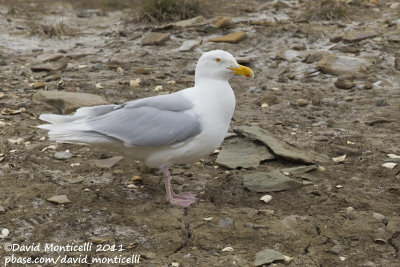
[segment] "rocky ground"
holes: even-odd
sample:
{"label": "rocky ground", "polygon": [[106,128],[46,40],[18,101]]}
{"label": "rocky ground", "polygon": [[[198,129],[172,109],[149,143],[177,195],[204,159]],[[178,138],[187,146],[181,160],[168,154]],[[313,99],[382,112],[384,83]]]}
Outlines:
{"label": "rocky ground", "polygon": [[[69,3],[53,1],[42,7],[30,1],[10,8],[10,3],[0,5],[0,231],[0,243],[30,244],[34,243],[79,244],[86,242],[122,246],[123,251],[87,252],[90,257],[141,254],[140,264],[146,266],[280,266],[399,266],[400,232],[399,140],[400,134],[399,74],[400,8],[395,1],[370,1],[350,3],[346,16],[336,20],[311,19],[303,12],[311,8],[304,2],[235,1],[218,9],[208,18],[199,17],[186,21],[155,26],[134,22],[131,11],[103,11],[96,9],[78,9]],[[80,106],[107,103],[118,103],[149,96],[173,92],[193,85],[195,64],[201,52],[213,49],[225,49],[254,70],[255,80],[235,76],[231,81],[238,102],[229,136],[216,153],[191,164],[175,166],[172,171],[175,191],[191,190],[199,194],[200,202],[186,209],[166,205],[161,175],[149,171],[140,163],[127,161],[112,153],[91,147],[53,143],[47,140],[45,131],[36,128],[39,114],[71,112]],[[55,252],[17,252],[18,256],[58,256]],[[0,249],[1,260],[13,253]],[[78,252],[60,254],[78,258]]]}

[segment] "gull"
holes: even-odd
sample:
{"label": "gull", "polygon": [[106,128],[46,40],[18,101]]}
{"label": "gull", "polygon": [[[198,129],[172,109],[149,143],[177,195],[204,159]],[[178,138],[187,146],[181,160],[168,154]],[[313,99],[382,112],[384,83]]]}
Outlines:
{"label": "gull", "polygon": [[204,53],[198,60],[195,71],[195,86],[167,95],[160,95],[136,100],[117,105],[113,104],[79,108],[73,115],[42,114],[38,119],[51,123],[37,126],[48,131],[50,140],[66,143],[91,145],[121,154],[127,159],[143,161],[148,167],[162,169],[166,192],[166,201],[176,206],[188,207],[197,201],[195,194],[188,192],[177,194],[172,189],[169,169],[171,165],[192,162],[208,155],[220,146],[228,131],[235,107],[235,95],[228,81],[235,74],[253,78],[255,73],[249,68],[238,64],[234,57],[228,52],[219,49]]}

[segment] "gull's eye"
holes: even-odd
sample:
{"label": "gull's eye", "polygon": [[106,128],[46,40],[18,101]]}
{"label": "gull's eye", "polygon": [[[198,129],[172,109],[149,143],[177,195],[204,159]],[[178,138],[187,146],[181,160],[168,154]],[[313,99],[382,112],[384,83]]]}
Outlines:
{"label": "gull's eye", "polygon": [[216,62],[221,62],[221,59],[220,58],[216,58]]}

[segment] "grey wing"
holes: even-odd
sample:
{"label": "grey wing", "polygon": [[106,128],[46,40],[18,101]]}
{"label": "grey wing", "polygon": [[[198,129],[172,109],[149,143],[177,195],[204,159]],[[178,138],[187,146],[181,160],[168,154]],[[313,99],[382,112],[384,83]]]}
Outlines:
{"label": "grey wing", "polygon": [[[148,146],[152,147],[169,145],[181,142],[195,136],[201,132],[201,125],[197,117],[184,112],[191,107],[192,103],[187,101],[184,97],[177,96],[177,98],[167,98],[171,101],[157,101],[164,99],[150,98],[144,101],[133,102],[113,111],[98,117],[88,120],[87,122],[92,130],[107,136],[118,139],[126,145],[131,146]],[[175,102],[175,106],[173,99],[181,103]]]}

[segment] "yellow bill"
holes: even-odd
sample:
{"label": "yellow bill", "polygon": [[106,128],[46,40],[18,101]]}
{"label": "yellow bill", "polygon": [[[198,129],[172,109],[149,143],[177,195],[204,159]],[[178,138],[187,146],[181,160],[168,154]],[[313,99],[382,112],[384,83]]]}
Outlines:
{"label": "yellow bill", "polygon": [[230,68],[235,74],[237,74],[242,75],[246,77],[253,78],[254,78],[254,74],[252,70],[252,69],[249,68],[241,65],[238,66],[240,67]]}

